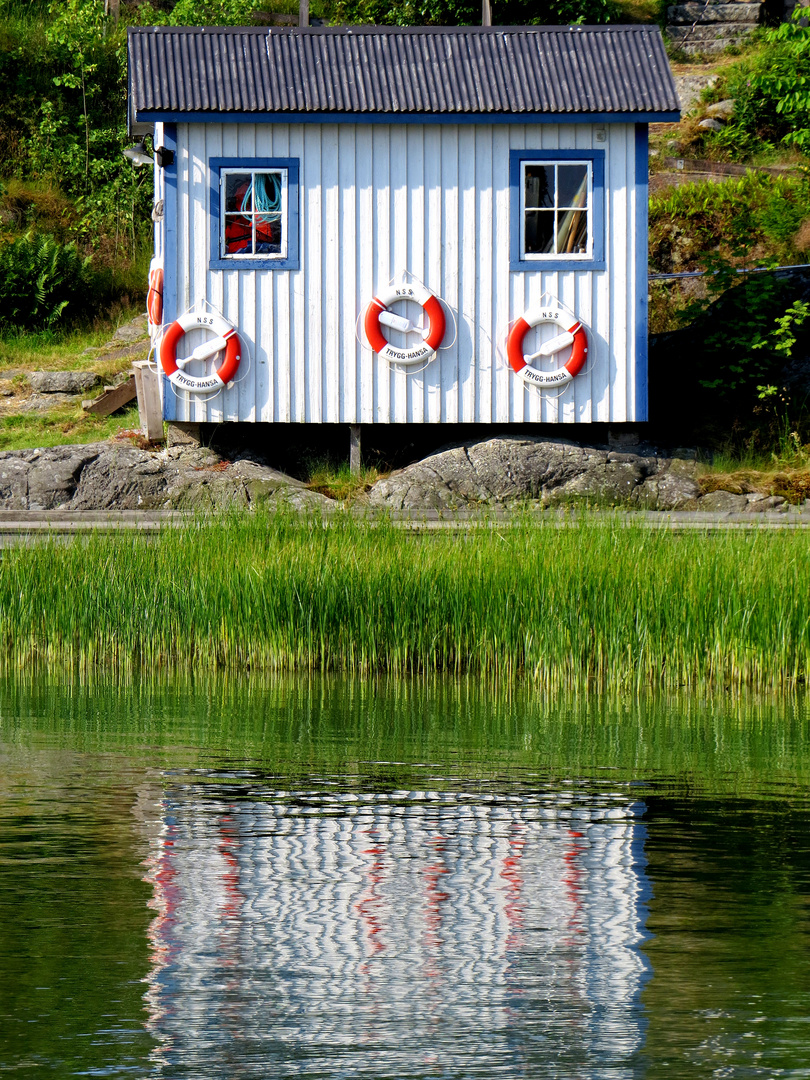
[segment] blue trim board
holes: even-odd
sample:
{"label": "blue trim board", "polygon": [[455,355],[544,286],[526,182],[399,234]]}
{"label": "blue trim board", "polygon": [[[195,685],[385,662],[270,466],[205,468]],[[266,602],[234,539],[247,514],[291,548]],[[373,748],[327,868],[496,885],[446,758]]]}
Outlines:
{"label": "blue trim board", "polygon": [[444,124],[544,124],[677,123],[681,117],[680,111],[666,112],[579,113],[455,114],[398,113],[276,112],[180,111],[142,110],[136,114],[136,123],[172,122],[179,123],[276,123],[299,124],[327,123],[378,124],[412,124],[421,125]]}
{"label": "blue trim board", "polygon": [[[174,153],[173,163],[164,169],[164,273],[163,320],[164,324],[173,322],[178,317],[177,280],[176,270],[177,250],[177,133],[175,124],[164,124],[163,146]],[[176,396],[172,385],[161,369],[163,388],[163,414],[166,421],[176,420]]]}
{"label": "blue trim board", "polygon": [[[299,269],[299,158],[224,158],[216,157],[209,160],[210,196],[209,231],[210,255],[209,268],[213,270],[249,270],[254,271]],[[242,168],[246,170],[281,168],[287,169],[287,254],[285,258],[243,259],[222,258],[220,254],[220,172],[221,168]]]}
{"label": "blue trim board", "polygon": [[636,199],[635,244],[635,314],[636,349],[635,356],[635,399],[636,403],[634,421],[648,421],[648,129],[646,124],[637,124],[635,128],[635,195]]}
{"label": "blue trim board", "polygon": [[[521,149],[510,151],[509,169],[510,187],[510,272],[540,271],[593,271],[606,269],[605,254],[604,193],[605,151],[600,149],[568,150],[542,150]],[[543,259],[521,259],[520,231],[521,227],[520,200],[520,183],[521,163],[526,160],[537,161],[548,161],[583,160],[592,162],[593,196],[592,218],[593,226],[593,257],[589,259],[574,258],[549,260]]]}

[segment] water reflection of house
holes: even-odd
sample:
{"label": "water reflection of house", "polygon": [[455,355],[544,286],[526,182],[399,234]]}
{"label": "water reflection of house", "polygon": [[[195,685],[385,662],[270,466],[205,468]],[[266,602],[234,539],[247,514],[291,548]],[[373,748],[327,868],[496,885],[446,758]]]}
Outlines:
{"label": "water reflection of house", "polygon": [[639,990],[646,970],[641,952],[646,891],[639,807],[618,799],[482,797],[420,792],[351,796],[269,794],[238,801],[195,787],[168,794],[162,802],[163,828],[154,841],[147,879],[153,884],[152,962],[147,998],[156,1062],[183,1075],[250,1075],[259,1062],[270,1071],[261,1075],[406,1075],[418,1067],[463,1069],[466,1076],[497,1069],[505,1075],[600,1075],[597,1064],[619,1077],[642,1041]]}

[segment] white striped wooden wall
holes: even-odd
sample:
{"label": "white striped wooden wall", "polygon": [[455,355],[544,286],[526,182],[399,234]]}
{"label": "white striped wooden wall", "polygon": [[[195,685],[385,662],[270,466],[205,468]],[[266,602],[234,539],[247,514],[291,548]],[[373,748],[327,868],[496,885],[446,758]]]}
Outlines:
{"label": "white striped wooden wall", "polygon": [[[236,385],[212,399],[177,397],[164,379],[165,417],[188,421],[392,423],[421,422],[619,422],[642,418],[636,398],[637,310],[635,132],[633,124],[606,124],[606,142],[594,143],[595,128],[588,124],[498,125],[229,124],[197,123],[177,126],[177,312],[165,311],[169,319],[206,298],[236,326],[250,353]],[[589,149],[593,145],[605,150],[606,271],[520,272],[509,271],[509,149]],[[300,159],[300,270],[209,270],[209,159],[213,157],[291,157]],[[355,339],[356,321],[372,295],[401,270],[408,270],[446,301],[458,320],[457,340],[417,375],[393,369]],[[559,395],[527,388],[505,363],[505,338],[510,323],[546,292],[574,311],[590,330],[591,349],[588,367]],[[531,331],[541,339],[553,335],[551,326]]]}

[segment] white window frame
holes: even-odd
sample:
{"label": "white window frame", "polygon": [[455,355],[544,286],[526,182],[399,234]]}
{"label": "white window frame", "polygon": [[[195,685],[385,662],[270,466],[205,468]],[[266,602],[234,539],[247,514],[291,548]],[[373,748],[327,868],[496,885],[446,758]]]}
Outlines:
{"label": "white window frame", "polygon": [[[220,219],[219,258],[223,260],[253,260],[257,261],[286,260],[289,240],[288,190],[289,184],[289,170],[285,167],[269,167],[230,166],[221,168],[219,177],[220,189]],[[255,176],[275,174],[281,177],[281,202],[280,217],[282,228],[280,251],[276,253],[264,253],[226,252],[226,226],[229,219],[238,216],[250,217],[252,230],[252,247],[256,247],[256,227],[255,218],[257,211],[253,210],[240,215],[226,213],[226,180],[229,175],[251,176],[251,183],[255,183]]]}
{"label": "white window frame", "polygon": [[[594,177],[593,162],[592,158],[543,158],[521,159],[520,166],[520,260],[527,262],[557,262],[561,261],[582,262],[592,261],[594,257],[594,219],[593,214],[594,188]],[[585,166],[587,171],[587,204],[586,208],[587,220],[587,251],[582,253],[560,253],[556,252],[538,253],[527,253],[526,248],[526,234],[525,225],[527,212],[539,210],[549,213],[553,211],[555,224],[553,232],[555,245],[557,241],[556,216],[559,207],[557,201],[559,187],[556,170],[561,166],[577,166]],[[554,206],[546,208],[526,207],[526,166],[554,167]]]}

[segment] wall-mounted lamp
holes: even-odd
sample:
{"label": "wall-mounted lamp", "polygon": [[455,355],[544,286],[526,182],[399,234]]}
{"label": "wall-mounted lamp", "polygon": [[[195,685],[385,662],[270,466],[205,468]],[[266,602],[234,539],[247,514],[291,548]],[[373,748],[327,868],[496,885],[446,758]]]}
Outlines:
{"label": "wall-mounted lamp", "polygon": [[123,150],[123,155],[132,161],[134,167],[153,164],[153,159],[146,147],[144,135],[137,143]]}
{"label": "wall-mounted lamp", "polygon": [[139,141],[123,151],[124,156],[131,161],[135,167],[143,165],[152,165],[156,159],[159,168],[166,168],[174,162],[174,152],[164,147],[155,148],[154,159],[147,149],[145,135]]}

